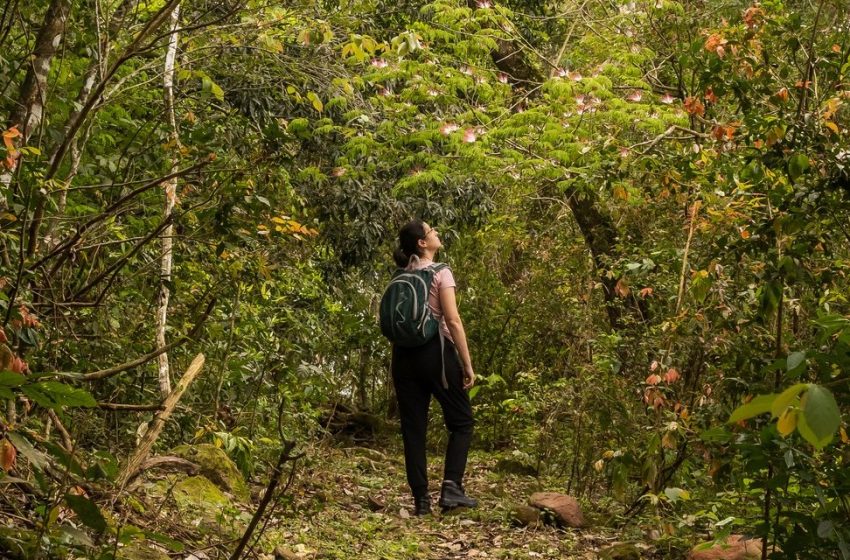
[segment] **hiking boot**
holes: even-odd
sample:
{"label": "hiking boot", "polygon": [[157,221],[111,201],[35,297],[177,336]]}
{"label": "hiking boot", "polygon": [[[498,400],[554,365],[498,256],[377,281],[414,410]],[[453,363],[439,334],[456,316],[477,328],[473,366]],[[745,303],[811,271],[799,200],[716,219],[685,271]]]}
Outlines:
{"label": "hiking boot", "polygon": [[439,504],[443,509],[450,509],[460,507],[475,508],[479,504],[476,500],[465,495],[462,485],[456,482],[450,480],[446,480],[442,482],[441,494]]}
{"label": "hiking boot", "polygon": [[426,515],[431,513],[431,504],[430,497],[426,495],[427,496],[417,497],[414,498],[414,515],[419,516]]}

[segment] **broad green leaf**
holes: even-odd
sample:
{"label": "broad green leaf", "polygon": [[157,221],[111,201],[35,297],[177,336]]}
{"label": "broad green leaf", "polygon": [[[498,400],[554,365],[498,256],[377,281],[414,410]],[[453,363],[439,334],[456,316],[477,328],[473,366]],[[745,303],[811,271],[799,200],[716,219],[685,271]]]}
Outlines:
{"label": "broad green leaf", "polygon": [[675,502],[679,500],[690,500],[690,493],[686,490],[676,487],[669,487],[664,490],[664,494],[669,498],[671,502]]}
{"label": "broad green leaf", "polygon": [[801,403],[807,424],[819,442],[833,436],[840,424],[841,416],[833,394],[827,388],[817,385],[810,385]]}
{"label": "broad green leaf", "polygon": [[0,374],[0,387],[18,387],[22,385],[26,381],[26,377],[20,374],[14,372],[8,371],[2,371]]}
{"label": "broad green leaf", "polygon": [[82,389],[76,388],[64,383],[56,381],[41,382],[23,385],[21,391],[38,404],[46,408],[58,409],[64,406],[77,407],[96,407],[97,403],[90,393]]}
{"label": "broad green leaf", "polygon": [[818,449],[825,447],[832,440],[832,436],[830,435],[823,438],[818,438],[818,437],[809,426],[806,417],[805,413],[802,411],[800,412],[797,424],[797,430],[804,439]]}
{"label": "broad green leaf", "polygon": [[787,371],[791,371],[795,369],[799,366],[804,363],[806,356],[806,352],[794,352],[788,355],[787,362]]}
{"label": "broad green leaf", "polygon": [[6,437],[13,443],[19,454],[27,459],[32,467],[39,470],[44,470],[48,465],[48,460],[46,455],[33,447],[31,443],[21,434],[17,432],[9,432]]}
{"label": "broad green leaf", "polygon": [[771,407],[774,401],[779,395],[773,393],[765,395],[759,395],[753,398],[750,402],[740,406],[733,411],[727,422],[730,423],[735,423],[739,421],[748,419],[771,411]]}
{"label": "broad green leaf", "polygon": [[806,389],[808,385],[803,383],[799,383],[790,387],[781,393],[773,402],[770,409],[772,417],[776,418],[780,416],[785,409],[793,403],[794,403],[800,393]]}
{"label": "broad green leaf", "polygon": [[77,515],[82,522],[87,526],[98,532],[106,531],[107,525],[106,521],[97,506],[90,500],[83,496],[70,494],[66,494],[64,499],[66,503]]}
{"label": "broad green leaf", "polygon": [[832,534],[834,526],[833,522],[829,520],[824,520],[819,523],[817,529],[817,533],[820,538],[826,539]]}
{"label": "broad green leaf", "polygon": [[795,180],[800,176],[808,169],[810,165],[809,158],[804,154],[796,154],[790,158],[788,162],[788,167],[789,175],[793,181]]}

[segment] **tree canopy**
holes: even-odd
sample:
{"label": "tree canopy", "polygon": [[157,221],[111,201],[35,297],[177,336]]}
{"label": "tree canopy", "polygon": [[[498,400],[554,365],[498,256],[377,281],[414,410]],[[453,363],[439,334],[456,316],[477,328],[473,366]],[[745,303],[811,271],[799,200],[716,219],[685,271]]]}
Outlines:
{"label": "tree canopy", "polygon": [[[850,9],[845,1],[559,0],[319,1],[205,0],[7,0],[0,10],[0,314],[0,487],[0,512],[9,515],[0,543],[18,557],[112,557],[125,535],[112,521],[150,459],[186,443],[222,447],[247,479],[263,486],[298,456],[322,457],[324,440],[341,414],[376,437],[376,426],[395,419],[388,346],[376,325],[377,304],[393,267],[390,256],[399,226],[417,216],[438,227],[459,283],[458,296],[480,382],[471,392],[478,422],[474,447],[493,457],[510,457],[610,516],[609,527],[650,527],[663,533],[655,550],[679,554],[698,541],[742,531],[765,539],[763,558],[850,558],[850,440],[846,434],[850,379]],[[217,549],[222,558],[239,557],[230,543]]]}

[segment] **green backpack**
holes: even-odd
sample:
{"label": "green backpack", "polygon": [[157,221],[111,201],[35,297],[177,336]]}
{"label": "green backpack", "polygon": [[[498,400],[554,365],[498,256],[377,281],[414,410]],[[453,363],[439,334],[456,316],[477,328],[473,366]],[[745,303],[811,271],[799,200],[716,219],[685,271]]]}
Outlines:
{"label": "green backpack", "polygon": [[429,292],[436,273],[448,266],[444,263],[436,263],[421,269],[413,270],[397,269],[392,278],[381,299],[379,319],[381,331],[392,343],[404,347],[414,347],[423,345],[433,338],[439,331],[439,322],[433,315],[429,306]]}

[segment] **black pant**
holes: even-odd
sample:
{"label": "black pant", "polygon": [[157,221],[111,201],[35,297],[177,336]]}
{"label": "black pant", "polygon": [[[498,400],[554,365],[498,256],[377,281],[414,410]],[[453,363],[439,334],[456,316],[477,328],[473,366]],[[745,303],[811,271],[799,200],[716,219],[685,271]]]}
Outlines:
{"label": "black pant", "polygon": [[454,346],[448,339],[444,339],[445,371],[449,389],[443,387],[439,336],[435,336],[432,340],[420,347],[408,348],[393,346],[392,374],[399,406],[407,476],[414,497],[426,496],[428,492],[426,461],[426,437],[429,406],[433,394],[441,405],[449,435],[444,468],[444,479],[462,483],[472,436],[474,423],[470,401],[467,391],[463,389],[463,379],[462,368]]}

